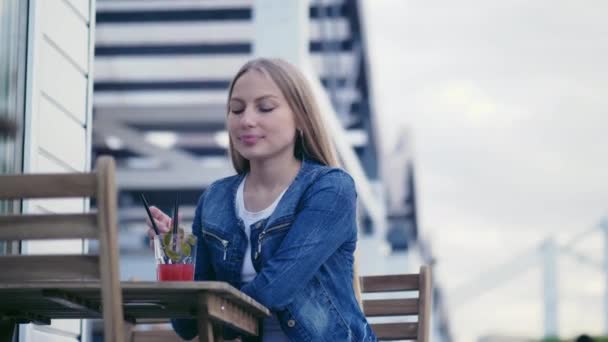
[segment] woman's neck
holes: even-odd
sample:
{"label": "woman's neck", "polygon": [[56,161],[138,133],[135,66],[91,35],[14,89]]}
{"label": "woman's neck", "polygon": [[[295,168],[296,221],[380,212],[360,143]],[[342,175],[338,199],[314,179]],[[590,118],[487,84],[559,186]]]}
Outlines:
{"label": "woman's neck", "polygon": [[250,161],[250,169],[247,178],[247,188],[256,191],[265,191],[272,192],[276,190],[284,190],[293,180],[299,171],[301,165],[301,161],[291,156],[287,158],[279,159],[269,159],[261,161],[257,160]]}

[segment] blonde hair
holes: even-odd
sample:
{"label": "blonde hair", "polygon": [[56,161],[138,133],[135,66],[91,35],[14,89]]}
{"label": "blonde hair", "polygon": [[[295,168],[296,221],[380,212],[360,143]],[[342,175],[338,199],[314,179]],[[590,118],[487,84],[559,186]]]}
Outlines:
{"label": "blonde hair", "polygon": [[[333,146],[323,125],[319,106],[314,98],[312,90],[303,74],[295,67],[286,61],[279,59],[258,58],[250,61],[241,67],[230,83],[227,102],[229,102],[236,82],[247,72],[253,70],[260,72],[268,76],[280,89],[294,115],[295,125],[300,132],[296,137],[296,142],[294,150],[294,156],[299,159],[307,158],[315,160],[324,165],[336,167],[340,166],[336,158]],[[239,174],[243,174],[249,171],[249,161],[239,154],[234,147],[231,138],[229,144],[230,155],[234,169]],[[361,294],[357,271],[356,261],[353,268],[353,286],[357,300],[361,307]],[[227,115],[230,111],[229,106],[227,106]]]}
{"label": "blonde hair", "polygon": [[[234,86],[240,77],[250,70],[261,72],[268,76],[278,87],[281,91],[294,115],[296,126],[301,132],[296,139],[295,154],[297,158],[302,158],[302,154],[325,165],[332,166],[338,166],[333,147],[326,132],[323,128],[320,111],[312,92],[303,74],[296,68],[283,60],[262,58],[249,61],[237,72],[230,85],[227,99],[231,98]],[[229,148],[233,166],[237,173],[242,174],[249,171],[249,161],[240,155],[234,148],[232,140],[231,139]]]}

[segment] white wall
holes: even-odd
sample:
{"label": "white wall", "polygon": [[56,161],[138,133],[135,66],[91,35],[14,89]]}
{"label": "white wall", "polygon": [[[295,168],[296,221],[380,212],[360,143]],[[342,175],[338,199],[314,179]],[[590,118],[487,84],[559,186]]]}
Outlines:
{"label": "white wall", "polygon": [[[66,172],[82,172],[90,169],[91,133],[92,62],[94,39],[94,16],[95,0],[30,0],[28,20],[28,41],[27,82],[24,159],[24,173]],[[51,326],[22,325],[20,331],[20,341],[55,341],[59,342],[76,341],[83,331],[83,323],[79,320],[53,320]],[[85,247],[83,240],[24,241],[23,252],[28,254],[47,253],[82,253]],[[80,212],[88,208],[88,201],[80,199],[61,200],[35,200],[24,204],[24,212]]]}

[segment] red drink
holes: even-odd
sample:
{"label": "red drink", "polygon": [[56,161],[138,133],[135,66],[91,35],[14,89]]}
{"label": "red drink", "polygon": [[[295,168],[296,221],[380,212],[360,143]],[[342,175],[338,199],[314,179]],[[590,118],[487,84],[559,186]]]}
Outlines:
{"label": "red drink", "polygon": [[193,281],[194,277],[194,264],[157,264],[157,279],[160,281]]}
{"label": "red drink", "polygon": [[194,281],[194,263],[196,259],[196,244],[197,240],[195,235],[190,234],[186,234],[180,229],[178,235],[168,234],[158,235],[154,237],[154,247],[157,270],[157,281]]}

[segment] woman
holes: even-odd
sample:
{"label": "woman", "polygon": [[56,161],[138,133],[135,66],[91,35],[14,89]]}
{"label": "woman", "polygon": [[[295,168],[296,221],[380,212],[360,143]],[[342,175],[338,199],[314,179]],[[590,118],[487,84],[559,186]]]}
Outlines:
{"label": "woman", "polygon": [[[193,227],[199,242],[195,276],[196,280],[221,280],[229,283],[270,309],[274,315],[263,322],[260,341],[376,341],[375,337],[358,303],[358,284],[354,268],[354,254],[357,238],[356,211],[356,193],[353,179],[344,171],[338,168],[328,137],[322,125],[319,110],[304,76],[293,66],[281,60],[256,59],[243,66],[235,76],[229,89],[227,123],[232,161],[237,175],[219,180],[210,185],[201,197],[197,206]],[[179,335],[188,340],[197,335],[196,323],[191,320],[175,320],[172,324]],[[169,231],[171,219],[154,207],[152,211],[161,231]]]}

